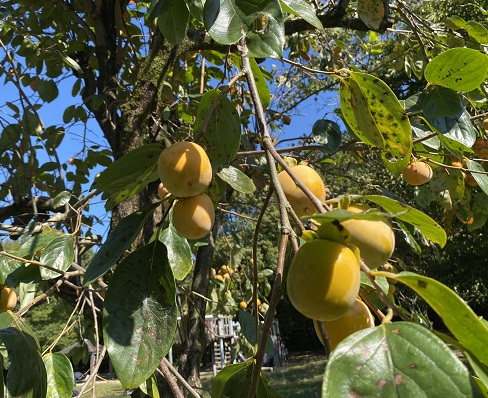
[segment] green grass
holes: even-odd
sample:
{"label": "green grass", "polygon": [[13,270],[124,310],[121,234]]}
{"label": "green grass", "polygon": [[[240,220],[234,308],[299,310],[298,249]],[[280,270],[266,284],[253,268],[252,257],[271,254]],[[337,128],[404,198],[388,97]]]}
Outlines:
{"label": "green grass", "polygon": [[266,373],[270,386],[288,398],[317,398],[321,396],[321,391],[326,362],[324,355],[310,354],[290,357],[285,363],[283,367],[276,368],[272,371]]}
{"label": "green grass", "polygon": [[[129,397],[125,394],[125,390],[122,386],[118,380],[109,380],[105,381],[97,381],[96,386],[96,398],[125,398]],[[92,390],[86,392],[81,396],[84,398],[92,398]],[[76,388],[77,392],[81,390],[82,384],[77,384]]]}

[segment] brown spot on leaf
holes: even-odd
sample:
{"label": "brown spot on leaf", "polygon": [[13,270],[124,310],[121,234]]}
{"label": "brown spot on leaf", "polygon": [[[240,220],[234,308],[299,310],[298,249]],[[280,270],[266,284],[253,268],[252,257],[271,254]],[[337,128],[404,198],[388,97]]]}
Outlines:
{"label": "brown spot on leaf", "polygon": [[400,385],[403,384],[404,380],[403,381],[403,376],[401,375],[396,375],[395,378],[395,383],[396,385]]}
{"label": "brown spot on leaf", "polygon": [[415,364],[410,364],[407,366],[411,369],[416,369],[417,367],[417,365]]}
{"label": "brown spot on leaf", "polygon": [[377,384],[378,387],[381,391],[387,383],[387,380],[385,379],[380,379]]}
{"label": "brown spot on leaf", "polygon": [[418,281],[418,286],[422,288],[426,288],[427,287],[427,283],[424,281]]}
{"label": "brown spot on leaf", "polygon": [[351,392],[350,390],[349,397],[352,398],[361,398],[361,395],[356,391],[352,390]]}

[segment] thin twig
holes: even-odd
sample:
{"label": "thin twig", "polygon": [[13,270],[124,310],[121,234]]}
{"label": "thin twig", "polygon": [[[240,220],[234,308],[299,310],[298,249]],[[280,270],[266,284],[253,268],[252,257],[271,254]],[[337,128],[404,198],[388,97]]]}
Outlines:
{"label": "thin twig", "polygon": [[[256,84],[247,53],[247,49],[244,36],[240,43],[240,47],[242,52],[242,70],[245,74],[257,119],[257,126],[262,138],[262,144],[265,150],[265,155],[269,169],[271,184],[276,193],[280,213],[281,231],[282,238],[281,240],[280,253],[284,252],[288,241],[289,235],[293,233],[286,209],[287,201],[280,183],[279,183],[275,160],[284,163],[284,161],[274,149],[273,142],[267,126],[263,108],[258,92]],[[278,260],[277,268],[271,298],[262,331],[262,337],[267,339],[262,341],[255,356],[256,364],[252,376],[248,397],[252,398],[256,396],[258,389],[261,368],[263,363],[265,349],[273,318],[279,292],[281,288],[282,268],[284,261],[284,253],[283,258]],[[253,290],[257,287],[253,285]]]}
{"label": "thin twig", "polygon": [[103,360],[107,350],[106,346],[103,346],[102,351],[101,349],[100,355],[97,361],[92,369],[89,377],[85,382],[82,387],[79,393],[80,398],[81,397],[87,388],[89,384],[92,380],[95,381],[98,371],[99,368]]}
{"label": "thin twig", "polygon": [[173,375],[170,371],[163,357],[163,360],[161,360],[159,368],[157,370],[167,381],[173,393],[175,398],[185,398],[184,394],[183,394],[178,385]]}
{"label": "thin twig", "polygon": [[187,390],[194,398],[201,398],[201,397],[193,388],[183,377],[172,365],[167,359],[165,356],[162,361],[168,368],[176,377],[178,380]]}

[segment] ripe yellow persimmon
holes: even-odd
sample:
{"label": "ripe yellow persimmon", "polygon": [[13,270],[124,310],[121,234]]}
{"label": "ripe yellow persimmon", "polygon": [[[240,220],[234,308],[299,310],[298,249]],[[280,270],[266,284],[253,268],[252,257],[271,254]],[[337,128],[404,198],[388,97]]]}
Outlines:
{"label": "ripe yellow persimmon", "polygon": [[230,266],[224,265],[222,265],[218,273],[222,275],[228,274],[232,275],[234,272],[234,271]]}
{"label": "ripe yellow persimmon", "polygon": [[354,302],[359,290],[360,280],[360,265],[358,259],[351,249],[336,242],[319,239],[306,242],[301,246],[294,256],[289,269],[287,279],[287,291],[289,299],[295,308],[304,315],[310,318],[322,321],[331,321],[344,315]]}
{"label": "ripe yellow persimmon", "polygon": [[215,212],[212,201],[208,195],[201,193],[201,194],[183,199],[179,199],[175,204],[173,210],[173,224],[178,234],[183,237],[189,239],[199,239],[207,235],[212,228],[215,220]]}
{"label": "ripe yellow persimmon", "polygon": [[[293,181],[286,171],[283,171],[278,174],[278,178],[287,199],[297,216],[300,217],[313,214],[316,212],[316,208],[312,202],[298,186]],[[326,193],[325,186],[319,174],[314,170],[308,166],[304,165],[297,165],[291,169],[300,181],[321,201],[324,201],[326,197]]]}
{"label": "ripe yellow persimmon", "polygon": [[367,306],[360,299],[356,299],[352,306],[349,309],[342,317],[332,321],[321,321],[314,320],[314,328],[317,335],[321,342],[325,345],[322,334],[320,331],[320,322],[322,323],[327,334],[330,349],[334,350],[339,343],[348,336],[360,330],[374,327],[374,318]]}
{"label": "ripe yellow persimmon", "polygon": [[1,289],[0,296],[0,313],[9,310],[13,310],[17,302],[17,297],[16,292],[12,289],[6,286],[5,286]]}
{"label": "ripe yellow persimmon", "polygon": [[473,187],[478,187],[478,183],[475,179],[471,173],[468,173],[466,180],[465,178],[465,183],[470,186]]}
{"label": "ripe yellow persimmon", "polygon": [[168,191],[177,197],[188,197],[197,195],[205,191],[208,187],[212,178],[212,170],[210,161],[206,153],[202,147],[195,143],[189,142],[178,142],[163,150],[158,159],[158,171],[160,179]]}
{"label": "ripe yellow persimmon", "polygon": [[481,124],[481,126],[484,130],[488,130],[488,119],[484,119]]}
{"label": "ripe yellow persimmon", "polygon": [[239,307],[241,310],[245,310],[247,307],[247,303],[246,301],[242,301],[239,303]]}
{"label": "ripe yellow persimmon", "polygon": [[[351,243],[359,248],[361,257],[369,268],[373,269],[385,264],[392,254],[395,247],[395,236],[392,228],[386,221],[379,221],[352,219],[341,223],[349,232],[351,236]],[[357,213],[367,210],[366,206],[356,204],[352,204],[346,210]]]}
{"label": "ripe yellow persimmon", "polygon": [[478,137],[472,147],[472,148],[477,156],[482,159],[488,159],[488,139],[482,138],[483,137]]}
{"label": "ripe yellow persimmon", "polygon": [[403,173],[403,177],[405,181],[410,185],[419,186],[417,185],[422,185],[428,182],[432,179],[433,173],[432,169],[430,165],[424,162],[412,162],[404,169]]}
{"label": "ripe yellow persimmon", "polygon": [[222,281],[224,281],[224,279],[222,275],[217,274],[215,277],[215,279]]}

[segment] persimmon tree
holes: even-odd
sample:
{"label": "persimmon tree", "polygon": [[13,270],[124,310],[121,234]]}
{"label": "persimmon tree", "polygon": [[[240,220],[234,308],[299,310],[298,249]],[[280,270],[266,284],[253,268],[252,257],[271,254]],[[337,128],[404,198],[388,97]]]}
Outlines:
{"label": "persimmon tree", "polygon": [[[76,316],[84,316],[93,323],[95,346],[102,346],[83,390],[93,386],[102,360],[107,353],[122,384],[136,396],[156,396],[169,387],[175,397],[200,396],[199,365],[206,342],[204,316],[208,303],[237,316],[238,307],[231,290],[251,296],[238,318],[256,325],[244,328],[244,336],[251,344],[249,361],[225,366],[213,382],[211,396],[281,397],[268,383],[261,369],[278,300],[287,298],[285,278],[291,260],[303,242],[317,238],[348,246],[351,239],[342,223],[359,220],[393,224],[397,239],[405,239],[415,252],[428,245],[444,248],[448,236],[440,223],[381,187],[383,181],[375,181],[375,189],[360,195],[331,192],[319,199],[293,171],[295,163],[306,159],[316,167],[337,161],[338,152],[353,153],[359,160],[375,152],[378,166],[397,180],[412,161],[422,161],[432,168],[432,180],[418,188],[417,195],[456,215],[470,229],[483,228],[488,218],[486,164],[480,148],[488,146],[482,121],[487,118],[488,34],[485,11],[480,5],[441,1],[437,10],[425,5],[383,1],[332,2],[297,0],[155,0],[151,2],[118,0],[52,1],[2,2],[0,75],[16,95],[3,99],[0,146],[2,151],[1,230],[11,239],[20,239],[20,249],[0,251],[0,283],[19,292],[20,304],[0,315],[0,340],[8,352],[2,363],[8,368],[2,388],[10,396],[72,396],[74,371],[67,357],[50,349],[42,353],[31,326],[23,318],[33,305],[44,305],[52,294],[73,304],[73,313],[66,321],[66,331],[73,327]],[[484,396],[488,388],[488,327],[453,290],[433,278],[383,265],[370,268],[358,249],[351,246],[362,269],[358,294],[375,315],[377,326],[350,335],[331,352],[325,371],[322,396]],[[217,211],[211,234],[195,241],[178,236],[173,221],[174,195],[159,196],[158,158],[164,149],[181,140],[201,144],[210,159],[213,177],[207,192]],[[293,137],[293,146],[277,145],[276,136],[307,98],[324,94],[336,100],[337,110],[327,117],[322,111],[305,137]],[[445,323],[428,328],[411,309],[402,307],[389,286],[396,281],[420,296]],[[263,264],[259,241],[264,217],[272,205],[278,208],[276,265]],[[255,231],[246,261],[233,250],[237,234],[227,236],[236,217],[251,222]],[[301,218],[292,210],[277,173],[286,173],[313,205]],[[110,233],[105,237],[95,234],[94,201],[101,200],[110,217]],[[226,238],[230,251],[218,253],[228,265],[217,278],[210,278],[213,254]],[[246,215],[237,210],[232,198],[256,194],[256,186],[262,197]],[[49,103],[60,104],[64,125],[48,125],[44,116]],[[176,369],[164,358],[173,344],[177,327],[182,340]],[[68,81],[75,104],[64,107],[59,96]],[[357,212],[347,211],[350,204],[358,201],[372,208]],[[75,144],[65,145],[71,131],[83,131]],[[453,347],[465,356],[470,369],[453,354]],[[39,295],[32,294],[32,286],[40,284],[46,289]],[[86,262],[83,255],[96,245],[96,254]]]}

